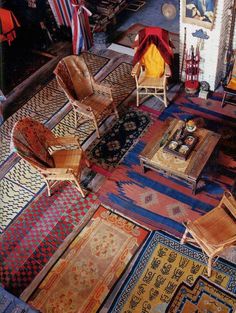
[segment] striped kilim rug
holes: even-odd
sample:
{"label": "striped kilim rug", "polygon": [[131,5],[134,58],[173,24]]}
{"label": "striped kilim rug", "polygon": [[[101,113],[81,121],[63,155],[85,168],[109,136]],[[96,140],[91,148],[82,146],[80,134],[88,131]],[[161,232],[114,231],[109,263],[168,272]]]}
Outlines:
{"label": "striped kilim rug", "polygon": [[28,301],[28,303],[42,312],[48,312],[67,313],[71,312],[86,313],[98,312],[100,306],[129,263],[140,247],[147,236],[149,232],[138,225],[107,209],[101,205],[95,213],[90,221],[70,245],[64,254],[60,258],[42,282]]}
{"label": "striped kilim rug", "polygon": [[11,223],[1,236],[0,247],[0,256],[1,260],[0,269],[0,276],[1,282],[6,289],[18,297],[48,262],[55,252],[71,232],[79,225],[84,223],[84,219],[89,212],[97,207],[99,203],[96,196],[91,193],[84,199],[73,185],[69,183],[61,183],[55,188],[52,196],[48,197],[46,189],[40,192],[32,202],[26,206],[22,213]]}
{"label": "striped kilim rug", "polygon": [[[146,243],[127,278],[118,293],[117,297],[108,311],[109,313],[146,312],[150,312],[161,313],[166,312],[166,308],[179,285],[183,282],[193,285],[196,279],[201,275],[206,275],[207,269],[205,261],[205,257],[198,249],[193,246],[187,245],[181,245],[178,239],[164,232],[160,232],[156,231],[151,234]],[[223,260],[218,260],[215,264],[210,280],[218,285],[222,288],[227,290],[235,294],[236,290],[236,266]],[[193,310],[185,311],[186,313],[197,312]],[[214,297],[214,292],[209,291]],[[218,312],[217,310],[208,312]]]}
{"label": "striped kilim rug", "polygon": [[[0,177],[1,181],[0,196],[2,200],[2,209],[0,215],[0,234],[7,226],[33,198],[35,194],[44,188],[44,183],[40,175],[23,160],[20,160],[15,154],[10,152],[10,136],[12,128],[16,121],[26,116],[30,116],[34,119],[46,124],[57,136],[72,135],[79,136],[81,144],[87,140],[94,131],[94,127],[92,123],[85,123],[76,129],[74,126],[74,113],[70,106],[64,93],[57,84],[56,79],[54,78],[38,92],[1,126],[1,130],[0,134],[1,138],[0,147],[1,151],[0,158],[0,167],[1,171]],[[133,80],[130,75],[131,67],[128,63],[121,63],[115,68],[114,73],[109,73],[104,83],[108,83],[113,86],[114,98],[118,106],[133,90]],[[95,75],[108,63],[109,59],[104,57],[89,53],[82,53],[85,59],[91,72]],[[126,80],[127,86],[122,92],[119,77]],[[130,79],[131,83],[127,84]]]}
{"label": "striped kilim rug", "polygon": [[[99,197],[102,202],[143,223],[152,228],[165,230],[180,237],[184,229],[182,222],[188,219],[192,220],[207,212],[217,205],[225,189],[231,189],[235,178],[236,166],[236,115],[234,106],[226,106],[224,111],[220,107],[220,98],[216,95],[206,103],[202,100],[196,97],[187,98],[181,94],[178,99],[160,114],[145,134],[131,150],[127,154],[119,166],[115,169],[102,186],[99,191]],[[177,181],[172,178],[168,178],[150,170],[144,174],[140,166],[139,155],[154,133],[157,132],[162,123],[169,117],[175,117],[181,119],[189,119],[196,118],[205,127],[221,134],[221,140],[219,144],[219,151],[217,159],[207,165],[202,174],[202,177],[198,185],[198,191],[196,195],[193,195],[190,189],[183,182]],[[143,105],[141,108],[145,109]]]}
{"label": "striped kilim rug", "polygon": [[[74,230],[75,225],[83,225],[85,219],[93,208],[98,205],[96,194],[90,193],[84,200],[71,184],[62,183],[55,186],[52,196],[48,197],[44,184],[41,178],[34,169],[13,154],[7,153],[5,158],[1,166],[1,182],[0,195],[2,204],[0,214],[0,228],[1,232],[0,251],[0,279],[5,288],[17,296],[26,289],[35,277],[50,260],[52,256]],[[64,99],[64,104],[60,110],[45,122],[45,119],[41,119],[43,113],[38,115],[40,121],[44,122],[58,135],[79,135],[82,144],[92,133],[94,129],[89,123],[83,124],[78,131],[73,126],[74,119],[73,112]],[[83,175],[83,183],[86,188],[94,190],[92,186],[101,184],[103,177],[100,175],[96,181],[96,173],[90,170]],[[13,116],[1,130],[2,135],[4,130],[4,138],[9,139],[5,134],[6,130],[10,135],[10,130],[16,120],[28,114],[29,108],[26,112],[23,107],[18,113],[17,117]],[[52,79],[45,88],[55,91],[63,97],[63,93],[59,90],[55,79]],[[105,67],[107,60],[93,55],[91,57],[94,63],[94,74],[99,70],[97,64],[105,62]],[[117,100],[120,104],[129,94],[133,90],[129,87],[129,93],[125,92],[122,96],[117,90]],[[119,65],[123,72],[127,73],[131,68],[126,62],[127,66]],[[35,96],[38,100],[43,102],[45,99],[37,94]],[[121,90],[121,85],[116,81],[114,81],[115,86]],[[41,95],[48,93],[43,91]],[[33,104],[36,100],[30,100]],[[89,59],[89,54],[85,56]],[[5,126],[9,124],[9,129]],[[117,81],[120,77],[117,75]]]}

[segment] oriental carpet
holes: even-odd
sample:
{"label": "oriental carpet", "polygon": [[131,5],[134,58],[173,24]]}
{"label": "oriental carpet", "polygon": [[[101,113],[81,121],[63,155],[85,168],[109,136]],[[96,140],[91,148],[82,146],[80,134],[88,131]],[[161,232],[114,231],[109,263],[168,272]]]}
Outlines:
{"label": "oriental carpet", "polygon": [[88,313],[97,312],[100,306],[123,272],[132,258],[138,250],[147,236],[149,231],[115,213],[101,205],[86,226],[70,245],[66,251],[60,258],[27,302],[42,312],[73,313],[71,312],[84,313]]}
{"label": "oriental carpet", "polygon": [[115,168],[127,152],[132,146],[145,129],[147,128],[151,121],[151,119],[148,114],[140,111],[136,111],[130,110],[121,116],[117,122],[115,123],[113,127],[109,129],[107,133],[100,139],[95,140],[89,147],[87,150],[88,155],[91,162],[102,167],[102,168],[106,170],[111,171]]}
{"label": "oriental carpet", "polygon": [[[178,239],[164,232],[156,231],[150,235],[126,280],[119,291],[117,296],[112,305],[108,311],[110,313],[128,313],[141,312],[164,313],[168,304],[172,298],[179,285],[184,281],[193,286],[196,279],[201,275],[206,275],[207,269],[205,261],[205,257],[202,252],[194,246],[186,245],[181,245]],[[223,289],[226,289],[234,294],[233,298],[235,299],[236,285],[236,266],[228,262],[218,259],[214,266],[210,281],[215,283]],[[213,294],[214,290],[209,292]],[[189,313],[196,311],[187,311]]]}
{"label": "oriental carpet", "polygon": [[185,283],[181,283],[176,290],[166,310],[166,313],[175,313],[204,312],[204,311],[211,312],[215,312],[230,313],[234,311],[236,307],[236,298],[235,294],[230,293],[218,285],[211,282],[203,276],[199,276],[196,280],[192,286]]}

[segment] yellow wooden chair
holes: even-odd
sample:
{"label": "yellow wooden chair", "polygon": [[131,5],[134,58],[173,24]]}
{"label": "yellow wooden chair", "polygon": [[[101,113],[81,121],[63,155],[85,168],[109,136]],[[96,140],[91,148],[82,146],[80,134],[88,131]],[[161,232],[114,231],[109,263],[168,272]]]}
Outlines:
{"label": "yellow wooden chair", "polygon": [[168,78],[171,77],[171,73],[169,65],[167,64],[164,65],[164,71],[162,75],[160,77],[147,75],[147,68],[143,62],[143,64],[139,62],[137,63],[136,63],[132,70],[131,75],[135,78],[136,86],[136,105],[139,106],[140,102],[140,96],[153,96],[157,98],[162,102],[163,102],[166,108],[168,105],[167,91],[168,89]]}
{"label": "yellow wooden chair", "polygon": [[54,72],[58,82],[68,98],[75,112],[75,127],[85,122],[91,120],[94,124],[96,131],[97,137],[100,138],[99,125],[104,119],[113,113],[119,118],[118,112],[113,100],[111,88],[96,82],[90,73],[86,64],[82,56],[70,55],[70,56],[63,58],[58,64]]}
{"label": "yellow wooden chair", "polygon": [[[212,263],[214,258],[219,256],[225,249],[236,245],[236,200],[230,192],[226,191],[223,196],[220,202],[216,207],[206,214],[200,217],[193,222],[189,221],[184,224],[186,228],[185,232],[181,240],[182,245],[187,242],[193,243],[197,243],[201,248],[204,253],[208,256],[208,261],[207,265],[208,271],[208,276],[211,277]],[[192,237],[188,237],[188,232]]]}
{"label": "yellow wooden chair", "polygon": [[15,123],[13,128],[11,138],[11,144],[14,151],[23,159],[36,169],[42,176],[47,186],[49,197],[51,194],[50,188],[58,181],[69,181],[75,184],[76,188],[79,190],[83,197],[85,197],[85,193],[80,183],[82,169],[86,166],[90,166],[89,162],[86,157],[84,152],[80,146],[79,139],[75,137],[56,137],[51,130],[50,130],[42,124],[30,118],[25,118]]}
{"label": "yellow wooden chair", "polygon": [[140,96],[154,96],[162,101],[167,108],[168,104],[167,92],[168,86],[168,79],[171,75],[170,63],[171,63],[173,56],[172,48],[170,46],[168,33],[166,30],[156,27],[146,27],[139,32],[135,39],[135,45],[134,66],[132,70],[131,75],[135,78],[137,94],[136,103],[138,107],[140,103]]}

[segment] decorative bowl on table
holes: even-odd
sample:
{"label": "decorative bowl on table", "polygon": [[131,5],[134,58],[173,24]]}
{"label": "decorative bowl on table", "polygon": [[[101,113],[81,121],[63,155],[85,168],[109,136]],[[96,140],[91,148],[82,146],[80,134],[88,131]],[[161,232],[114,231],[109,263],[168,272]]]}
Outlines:
{"label": "decorative bowl on table", "polygon": [[186,130],[189,132],[194,132],[195,131],[197,127],[194,121],[192,120],[188,120],[190,121],[186,122]]}

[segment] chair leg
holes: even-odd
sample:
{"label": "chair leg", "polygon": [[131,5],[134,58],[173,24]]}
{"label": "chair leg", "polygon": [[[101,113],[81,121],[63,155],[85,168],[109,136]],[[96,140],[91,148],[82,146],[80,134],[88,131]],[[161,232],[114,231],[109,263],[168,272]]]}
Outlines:
{"label": "chair leg", "polygon": [[50,184],[49,183],[45,177],[43,177],[47,187],[48,192],[48,196],[51,196]]}
{"label": "chair leg", "polygon": [[226,92],[224,92],[223,98],[221,104],[222,109],[224,107],[224,103],[226,95]]}
{"label": "chair leg", "polygon": [[180,242],[182,244],[186,243],[187,242],[187,238],[188,230],[187,228],[184,233]]}
{"label": "chair leg", "polygon": [[94,119],[94,123],[96,131],[97,137],[100,138],[100,134],[98,126],[96,119]]}
{"label": "chair leg", "polygon": [[114,105],[114,111],[117,118],[118,120],[119,118],[119,114],[117,109]]}
{"label": "chair leg", "polygon": [[136,102],[136,106],[139,107],[139,94],[137,90]]}
{"label": "chair leg", "polygon": [[164,100],[164,104],[166,108],[168,105],[168,101],[167,97],[166,88],[164,88],[164,92],[163,94]]}
{"label": "chair leg", "polygon": [[74,114],[75,124],[75,129],[77,129],[77,114],[74,110]]}
{"label": "chair leg", "polygon": [[212,263],[213,257],[209,257],[208,261],[207,270],[207,274],[209,278],[211,276],[212,268]]}
{"label": "chair leg", "polygon": [[83,190],[77,180],[78,179],[74,179],[74,181],[81,194],[84,199],[86,196]]}
{"label": "chair leg", "polygon": [[88,168],[92,167],[91,166],[91,164],[87,158],[86,156],[85,158],[85,163]]}

